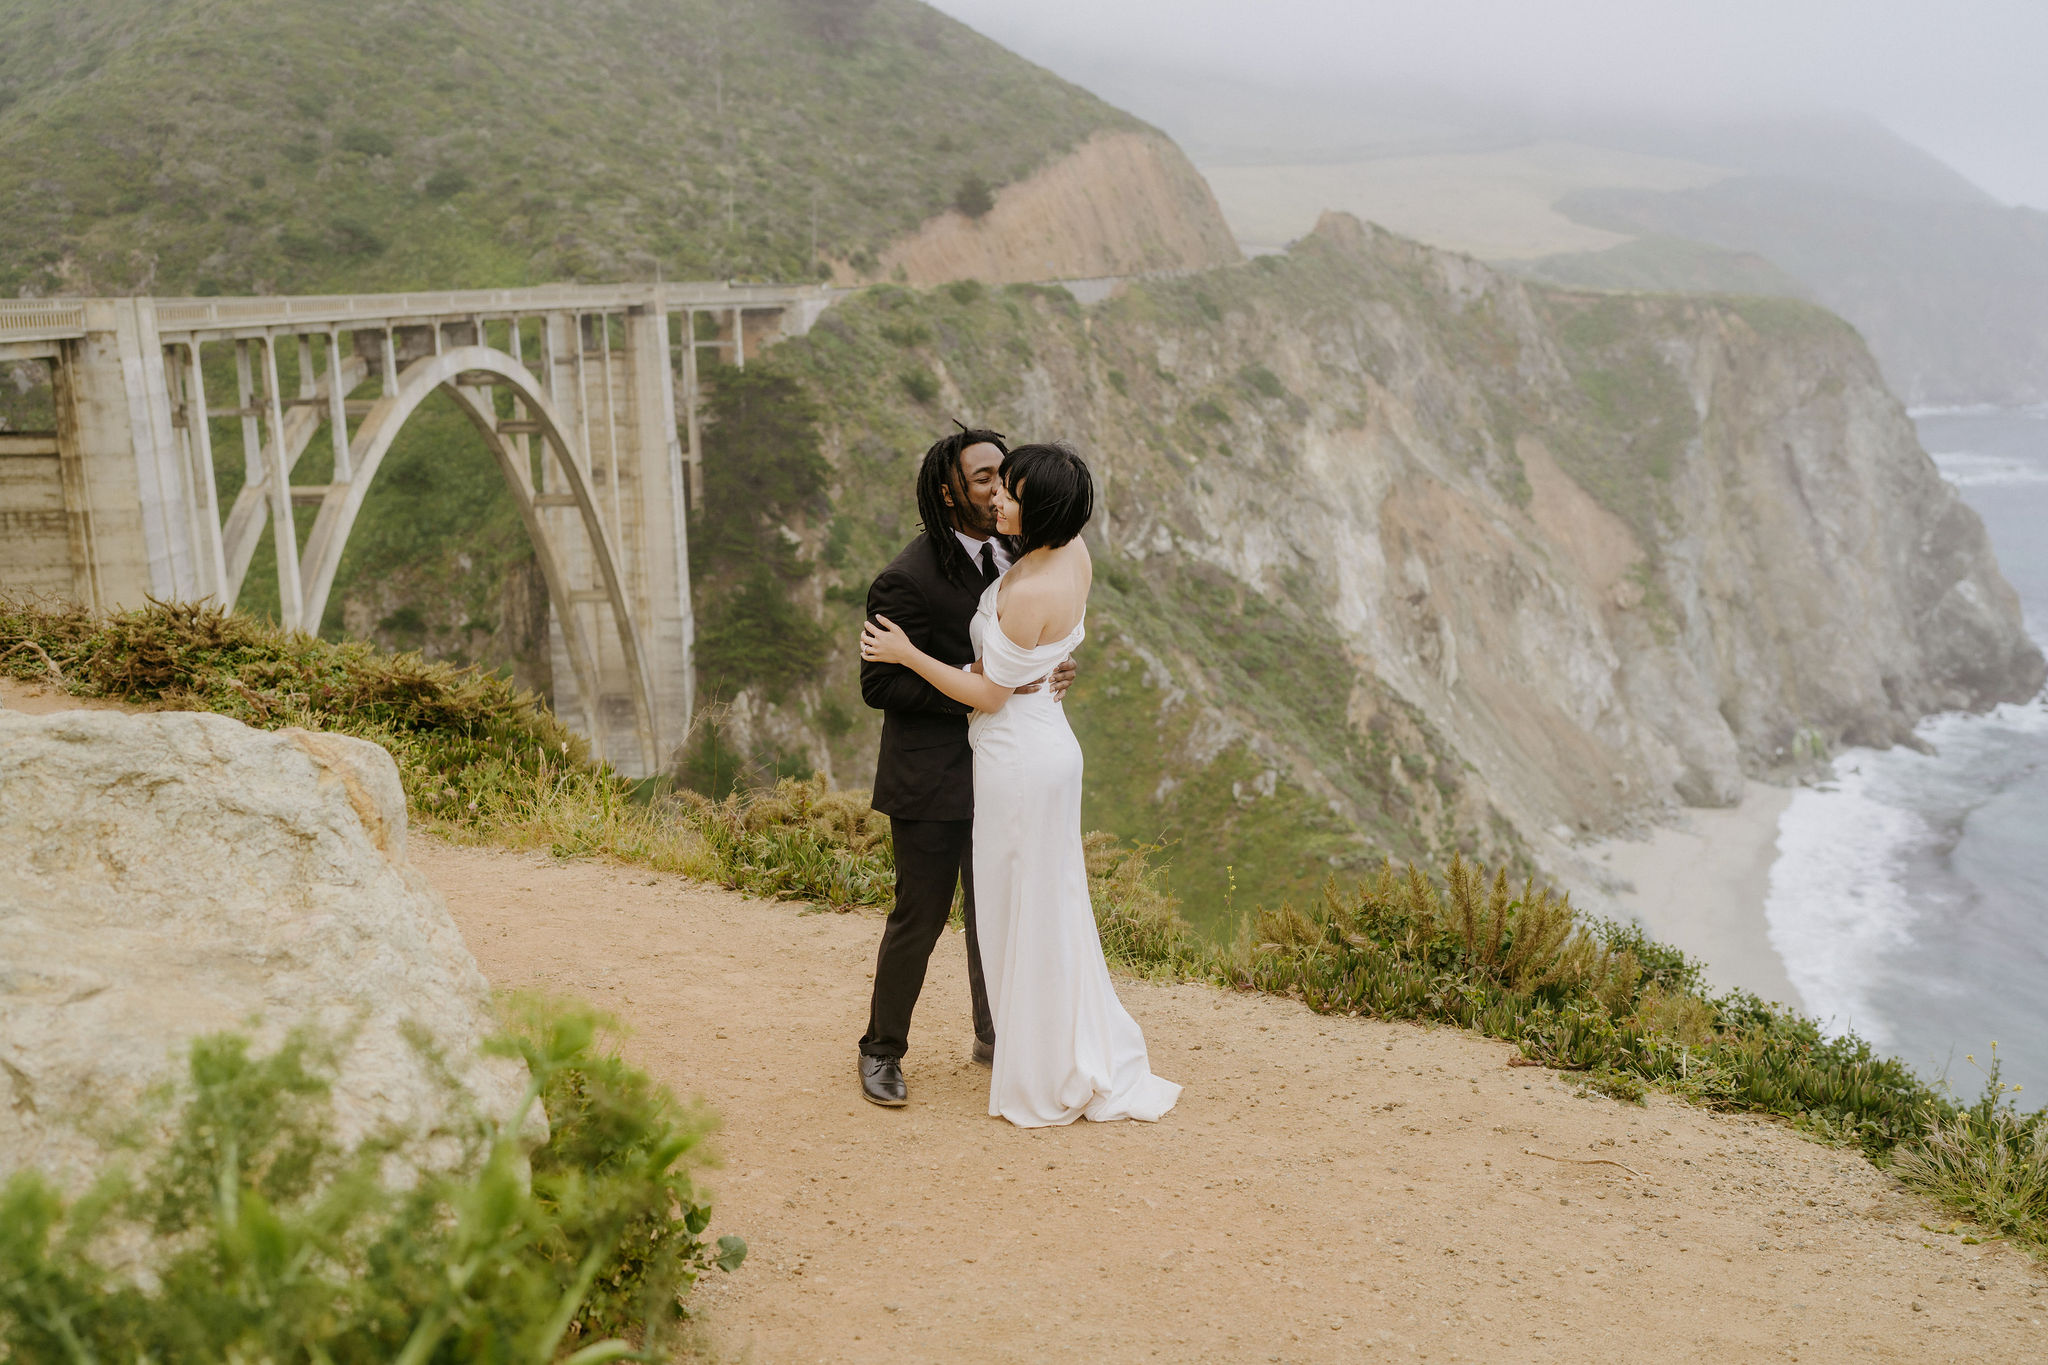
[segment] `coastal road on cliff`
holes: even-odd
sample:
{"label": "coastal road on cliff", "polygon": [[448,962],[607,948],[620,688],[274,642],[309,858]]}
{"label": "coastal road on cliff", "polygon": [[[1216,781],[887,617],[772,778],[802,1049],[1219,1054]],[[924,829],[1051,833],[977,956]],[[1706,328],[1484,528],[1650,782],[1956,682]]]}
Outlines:
{"label": "coastal road on cliff", "polygon": [[419,834],[411,858],[441,890],[488,977],[500,988],[538,988],[593,1001],[627,1023],[627,1053],[684,1097],[701,1097],[722,1116],[713,1231],[745,1235],[752,1253],[739,1273],[704,1280],[694,1296],[704,1354],[718,1361],[1037,1361],[1058,1353],[1103,1360],[2022,1360],[2038,1354],[2048,1320],[2048,1276],[2004,1244],[1963,1245],[1950,1220],[1850,1152],[1819,1146],[1774,1123],[1708,1113],[1653,1095],[1646,1109],[1585,1097],[1546,1070],[1509,1066],[1512,1049],[1462,1032],[1317,1016],[1294,1002],[1196,987],[1120,981],[1120,994],[1147,1032],[1156,1071],[1187,1086],[1165,1121],[1024,1131],[985,1116],[986,1072],[969,1062],[963,939],[950,933],[936,955],[907,1060],[912,1106],[885,1112],[861,1101],[853,1067],[880,920],[758,900],[639,869],[447,844]]}

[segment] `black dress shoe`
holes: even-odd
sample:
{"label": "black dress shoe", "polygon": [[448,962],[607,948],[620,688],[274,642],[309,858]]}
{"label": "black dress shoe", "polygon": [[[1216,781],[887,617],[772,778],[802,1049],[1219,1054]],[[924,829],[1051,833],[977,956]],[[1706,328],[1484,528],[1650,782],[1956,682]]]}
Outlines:
{"label": "black dress shoe", "polygon": [[860,1057],[860,1071],[864,1097],[872,1103],[887,1107],[904,1107],[907,1103],[907,1091],[899,1058],[870,1056],[863,1053]]}
{"label": "black dress shoe", "polygon": [[972,1057],[975,1063],[986,1066],[992,1066],[994,1051],[994,1045],[992,1041],[985,1041],[977,1038],[973,1046]]}

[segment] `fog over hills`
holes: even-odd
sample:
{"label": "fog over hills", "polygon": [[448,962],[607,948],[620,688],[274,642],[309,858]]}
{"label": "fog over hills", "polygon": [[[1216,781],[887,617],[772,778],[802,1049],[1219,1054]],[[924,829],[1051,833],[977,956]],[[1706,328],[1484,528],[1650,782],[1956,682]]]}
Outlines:
{"label": "fog over hills", "polygon": [[[1939,24],[1916,12],[1876,10],[1857,23],[1734,4],[1709,16],[1619,9],[1600,0],[1568,0],[1507,15],[1472,5],[1347,10],[1312,0],[1288,0],[1257,14],[1226,0],[1186,8],[1175,26],[1139,33],[1148,0],[1123,0],[1089,24],[1058,26],[1060,7],[1025,15],[970,0],[950,0],[945,8],[1176,137],[1204,170],[1240,237],[1252,250],[1273,250],[1308,231],[1323,208],[1341,209],[1427,242],[1581,287],[1794,295],[1815,300],[1847,317],[1868,339],[1895,391],[1909,403],[2022,403],[2048,400],[2048,213],[2006,199],[2048,203],[2048,161],[2025,131],[2047,117],[2006,43],[2024,44],[2043,22],[2017,6],[1960,5]],[[1932,137],[1998,178],[1995,193],[1930,149]]]}

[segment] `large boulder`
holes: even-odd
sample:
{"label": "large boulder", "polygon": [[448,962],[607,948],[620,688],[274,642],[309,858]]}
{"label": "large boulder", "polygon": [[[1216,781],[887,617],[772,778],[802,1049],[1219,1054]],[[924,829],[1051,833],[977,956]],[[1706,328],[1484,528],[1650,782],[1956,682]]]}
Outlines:
{"label": "large boulder", "polygon": [[440,896],[407,862],[404,798],[391,756],[370,742],[297,730],[262,732],[220,716],[180,713],[130,715],[76,711],[36,716],[0,711],[0,1173],[32,1165],[75,1187],[99,1161],[98,1143],[154,1084],[183,1076],[185,1048],[197,1034],[244,1028],[265,1045],[306,1024],[341,1045],[333,1099],[337,1139],[349,1144],[390,1122],[433,1133],[451,1117],[448,1088],[435,1080],[420,1042],[446,1061],[484,1111],[509,1117],[526,1083],[523,1066],[476,1052],[491,1026],[487,985]]}

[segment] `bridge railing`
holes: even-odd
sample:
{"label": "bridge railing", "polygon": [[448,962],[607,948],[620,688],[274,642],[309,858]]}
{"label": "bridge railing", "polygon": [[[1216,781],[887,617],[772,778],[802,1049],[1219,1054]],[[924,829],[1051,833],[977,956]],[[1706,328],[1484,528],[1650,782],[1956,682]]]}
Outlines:
{"label": "bridge railing", "polygon": [[[159,298],[153,300],[157,328],[166,333],[218,332],[327,327],[455,317],[501,317],[549,311],[614,312],[643,307],[665,311],[794,308],[809,318],[844,291],[821,285],[751,284],[687,282],[597,286],[551,285],[523,288],[322,296]],[[0,299],[0,343],[73,339],[109,324],[93,319],[111,300],[53,298],[49,299]]]}
{"label": "bridge railing", "polygon": [[788,306],[831,297],[823,286],[688,283],[593,286],[555,285],[524,288],[333,296],[227,297],[156,300],[157,325],[164,331],[201,331],[322,325],[467,316],[498,317],[548,311],[608,312],[645,307],[665,311]]}
{"label": "bridge railing", "polygon": [[49,340],[79,337],[86,333],[87,301],[74,299],[25,299],[21,300],[0,300],[0,342],[24,340]]}

